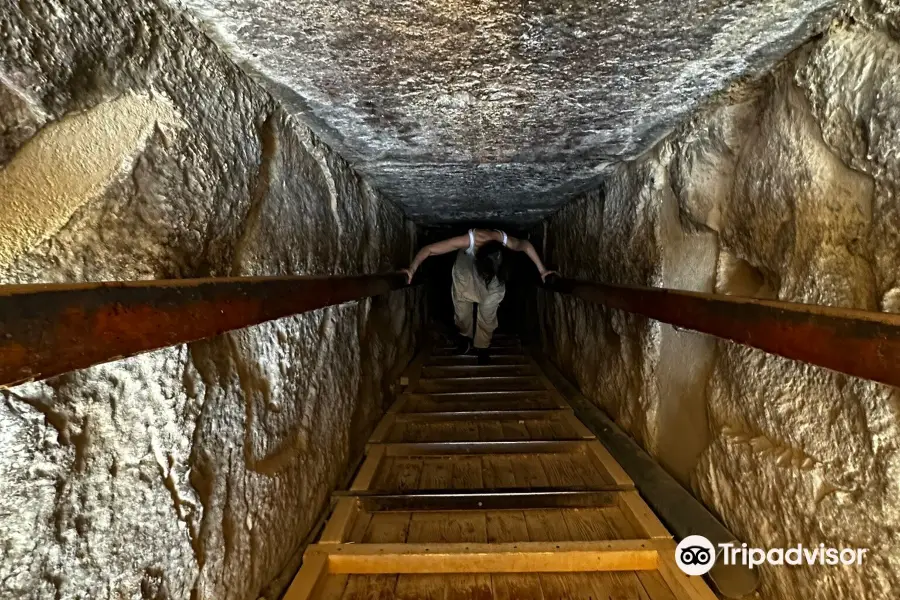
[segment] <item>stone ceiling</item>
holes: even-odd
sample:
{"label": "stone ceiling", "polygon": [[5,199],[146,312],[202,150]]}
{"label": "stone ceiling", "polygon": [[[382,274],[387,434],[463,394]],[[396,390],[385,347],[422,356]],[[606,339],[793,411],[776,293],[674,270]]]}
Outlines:
{"label": "stone ceiling", "polygon": [[739,76],[761,73],[817,31],[836,5],[836,0],[618,0],[614,1],[442,0],[171,0],[186,5],[218,44],[387,196],[402,205],[410,217],[425,224],[483,220],[529,223],[542,217],[579,192],[597,185],[612,164],[640,155],[674,127],[700,101]]}

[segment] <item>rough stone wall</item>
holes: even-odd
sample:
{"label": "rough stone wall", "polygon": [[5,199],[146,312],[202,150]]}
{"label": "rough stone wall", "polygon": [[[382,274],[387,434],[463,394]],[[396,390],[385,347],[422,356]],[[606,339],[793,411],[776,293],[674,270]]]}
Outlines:
{"label": "rough stone wall", "polygon": [[[639,160],[620,166],[605,187],[562,209],[545,224],[543,235],[550,262],[567,276],[895,312],[900,311],[900,17],[895,2],[856,4],[823,35],[797,50],[767,77],[731,89]],[[605,409],[724,520],[741,539],[757,547],[828,544],[871,548],[865,567],[762,567],[761,597],[770,600],[805,598],[894,598],[900,586],[900,420],[900,393],[894,388],[842,375],[573,299],[541,294],[537,302],[544,344],[554,359],[598,405]]]}
{"label": "rough stone wall", "polygon": [[[419,315],[417,294],[406,291],[265,324],[197,343],[162,350],[0,392],[0,595],[4,598],[252,598],[277,596],[298,564],[304,538],[388,399],[389,386],[411,356]],[[0,275],[2,283],[116,280],[202,276],[381,272],[409,263],[415,233],[398,209],[384,200],[312,134],[285,114],[262,89],[218,53],[215,46],[163,3],[150,0],[8,3],[0,13]]]}

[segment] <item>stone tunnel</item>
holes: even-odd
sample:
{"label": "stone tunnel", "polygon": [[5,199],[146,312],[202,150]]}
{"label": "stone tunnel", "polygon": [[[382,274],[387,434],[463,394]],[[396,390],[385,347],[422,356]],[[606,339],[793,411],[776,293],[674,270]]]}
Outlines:
{"label": "stone tunnel", "polygon": [[[548,266],[565,278],[900,314],[900,6],[895,0],[685,1],[322,0],[18,0],[0,8],[0,284],[13,285],[295,275],[353,275],[391,272],[406,267],[421,246],[475,228],[500,229],[531,243]],[[446,321],[450,262],[433,259],[421,269],[426,283],[4,388],[0,412],[0,598],[278,599],[289,588],[334,491],[345,488],[377,423],[400,391],[401,376],[427,336]],[[741,540],[753,547],[852,546],[870,549],[863,567],[761,566],[755,599],[894,599],[900,591],[900,401],[897,388],[542,289],[533,266],[523,262],[500,310],[500,332],[529,339],[569,381]]]}

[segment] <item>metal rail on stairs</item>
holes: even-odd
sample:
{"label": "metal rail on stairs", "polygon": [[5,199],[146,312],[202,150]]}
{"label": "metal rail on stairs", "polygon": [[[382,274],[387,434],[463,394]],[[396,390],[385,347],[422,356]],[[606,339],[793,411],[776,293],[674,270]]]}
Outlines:
{"label": "metal rail on stairs", "polygon": [[134,281],[73,284],[0,285],[0,388],[47,377],[148,351],[214,336],[232,330],[333,305],[386,293],[407,286],[406,275],[397,271],[373,275],[248,277]]}
{"label": "metal rail on stairs", "polygon": [[549,290],[572,295],[587,301],[638,314],[679,327],[724,338],[774,354],[828,368],[839,372],[900,387],[900,315],[862,310],[647,287],[617,285],[572,279],[550,277],[543,287]]}

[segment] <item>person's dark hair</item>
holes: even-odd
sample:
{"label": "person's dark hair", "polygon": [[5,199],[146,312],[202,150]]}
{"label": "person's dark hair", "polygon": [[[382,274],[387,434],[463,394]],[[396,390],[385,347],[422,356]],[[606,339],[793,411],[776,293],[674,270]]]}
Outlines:
{"label": "person's dark hair", "polygon": [[502,243],[498,241],[490,241],[478,248],[475,255],[475,264],[476,270],[488,286],[496,277],[500,282],[505,284],[508,280],[509,276],[508,262],[505,255],[506,250]]}

